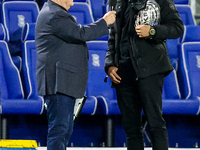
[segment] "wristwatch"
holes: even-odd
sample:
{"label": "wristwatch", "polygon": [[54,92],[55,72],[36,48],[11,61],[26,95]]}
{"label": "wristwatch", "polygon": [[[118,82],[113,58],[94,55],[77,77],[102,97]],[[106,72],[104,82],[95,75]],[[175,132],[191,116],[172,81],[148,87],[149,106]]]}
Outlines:
{"label": "wristwatch", "polygon": [[149,35],[152,36],[154,36],[156,33],[156,31],[152,26],[149,31]]}

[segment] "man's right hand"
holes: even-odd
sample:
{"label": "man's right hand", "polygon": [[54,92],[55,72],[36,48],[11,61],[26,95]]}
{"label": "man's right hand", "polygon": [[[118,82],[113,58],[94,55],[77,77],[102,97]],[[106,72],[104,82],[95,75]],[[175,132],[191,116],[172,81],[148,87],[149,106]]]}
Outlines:
{"label": "man's right hand", "polygon": [[110,11],[106,13],[103,17],[104,20],[106,21],[107,25],[110,25],[114,23],[116,19],[116,11]]}
{"label": "man's right hand", "polygon": [[108,71],[108,75],[112,81],[113,82],[116,84],[119,84],[121,81],[121,77],[117,74],[118,68],[113,66],[112,66],[110,67],[109,67]]}

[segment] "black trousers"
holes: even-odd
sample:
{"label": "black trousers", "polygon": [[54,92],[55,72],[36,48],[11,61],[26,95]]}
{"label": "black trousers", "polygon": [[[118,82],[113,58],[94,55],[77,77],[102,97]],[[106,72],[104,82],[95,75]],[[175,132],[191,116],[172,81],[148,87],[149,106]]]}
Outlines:
{"label": "black trousers", "polygon": [[156,74],[145,78],[141,78],[137,79],[136,75],[131,63],[124,63],[119,65],[119,69],[117,73],[122,77],[121,84],[115,85],[117,95],[118,103],[122,116],[122,120],[123,128],[126,134],[127,138],[127,146],[128,150],[144,150],[144,143],[142,129],[143,129],[142,120],[142,109],[146,117],[149,126],[149,130],[151,138],[153,150],[168,150],[168,136],[166,127],[166,123],[162,116],[162,90],[164,82],[164,74]]}

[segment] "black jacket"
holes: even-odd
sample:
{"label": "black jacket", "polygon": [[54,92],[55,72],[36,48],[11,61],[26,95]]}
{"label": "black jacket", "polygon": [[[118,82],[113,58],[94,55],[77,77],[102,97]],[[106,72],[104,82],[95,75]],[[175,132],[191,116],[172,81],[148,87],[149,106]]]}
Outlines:
{"label": "black jacket", "polygon": [[88,48],[85,41],[93,40],[98,38],[104,35],[108,34],[108,28],[106,23],[104,19],[101,19],[94,23],[86,26],[77,25],[76,21],[74,19],[64,8],[49,0],[43,7],[39,14],[36,25],[35,40],[36,44],[37,56],[37,70],[36,74],[38,87],[38,93],[41,95],[45,95],[56,94],[57,92],[77,98],[84,96],[86,90],[88,75]]}
{"label": "black jacket", "polygon": [[[130,53],[133,65],[136,72],[138,78],[143,78],[154,74],[161,73],[165,73],[167,76],[173,69],[168,53],[166,45],[166,39],[174,39],[180,37],[183,33],[183,23],[175,6],[173,0],[156,0],[160,7],[160,14],[161,18],[160,20],[160,24],[155,26],[154,27],[156,31],[156,35],[150,39],[144,38],[140,38],[135,34],[129,35],[131,45],[131,49]],[[105,64],[105,70],[107,73],[109,66],[118,66],[120,54],[119,53],[119,46],[121,35],[121,21],[123,13],[125,8],[125,4],[124,0],[117,0],[116,10],[118,12],[115,25],[115,30],[111,30],[109,37],[109,42],[108,40],[109,47],[106,55]],[[127,37],[128,35],[130,33],[127,33]]]}

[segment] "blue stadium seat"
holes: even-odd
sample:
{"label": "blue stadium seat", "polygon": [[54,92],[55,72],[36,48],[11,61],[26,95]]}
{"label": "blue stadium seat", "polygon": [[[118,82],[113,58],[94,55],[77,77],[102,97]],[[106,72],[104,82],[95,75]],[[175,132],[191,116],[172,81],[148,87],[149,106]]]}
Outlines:
{"label": "blue stadium seat", "polygon": [[181,115],[186,114],[193,115],[197,115],[199,114],[200,104],[200,98],[188,99],[182,99],[181,96],[178,81],[178,80],[175,69],[165,78],[165,81],[163,89],[163,114],[177,114]]}
{"label": "blue stadium seat", "polygon": [[179,69],[178,76],[180,87],[182,87],[181,89],[181,93],[185,99],[194,99],[198,96],[200,96],[199,92],[200,84],[200,80],[199,76],[200,72],[200,34],[199,36],[200,30],[200,26],[186,26],[185,28],[185,32],[182,38],[182,42],[179,47]]}
{"label": "blue stadium seat", "polygon": [[11,56],[11,58],[14,64],[17,68],[20,72],[22,68],[22,60],[20,56]]}
{"label": "blue stadium seat", "polygon": [[177,4],[189,4],[189,0],[174,0],[174,3]]}
{"label": "blue stadium seat", "polygon": [[195,25],[196,23],[193,15],[191,9],[190,5],[181,5],[177,4],[176,7],[179,13],[184,25]]}
{"label": "blue stadium seat", "polygon": [[104,9],[105,5],[104,0],[87,0],[87,2],[90,6],[92,10],[93,14],[93,17],[95,21],[103,17],[104,13]]}
{"label": "blue stadium seat", "polygon": [[[192,14],[191,7],[189,5],[186,5],[186,3],[188,4],[188,2],[187,0],[181,0],[183,1],[176,0],[178,1],[174,1],[179,5],[176,5],[177,9],[179,12],[180,16],[183,21],[184,25],[195,25],[195,20]],[[166,44],[168,49],[168,53],[170,58],[176,58],[176,60],[179,56],[178,55],[178,45],[180,42],[180,38],[176,38],[178,39],[167,39]]]}
{"label": "blue stadium seat", "polygon": [[180,99],[181,97],[178,83],[175,69],[166,77],[165,78],[165,82],[163,88],[163,90],[165,94],[164,99]]}
{"label": "blue stadium seat", "polygon": [[175,39],[168,39],[166,40],[166,44],[168,51],[169,57],[172,59],[173,58],[177,59],[178,57],[178,50],[179,38]]}
{"label": "blue stadium seat", "polygon": [[90,24],[94,22],[94,17],[93,19],[92,11],[88,3],[82,2],[74,2],[74,5],[68,10],[71,15],[74,16],[74,17],[78,24],[85,25]]}
{"label": "blue stadium seat", "polygon": [[[21,70],[22,64],[22,60],[20,56],[12,56],[11,58],[13,62],[18,69],[20,72]],[[0,36],[1,34],[0,40],[1,38],[4,42],[6,38],[6,34],[5,29],[3,25],[4,24],[0,24],[0,33],[1,31]]]}
{"label": "blue stadium seat", "polygon": [[28,40],[30,41],[26,41],[23,43],[22,58],[22,68],[21,77],[24,89],[25,97],[25,98],[30,99],[35,99],[33,98],[38,97],[38,94],[36,80],[36,69],[37,57],[35,45],[35,41],[33,40]]}
{"label": "blue stadium seat", "polygon": [[120,112],[117,103],[115,91],[113,88],[111,88],[110,80],[108,80],[108,83],[105,83],[104,80],[106,76],[106,74],[104,70],[104,64],[105,56],[107,51],[108,45],[107,41],[92,41],[87,43],[89,50],[89,75],[88,80],[87,91],[86,92],[88,96],[96,96],[98,101],[97,112],[98,113],[107,115],[112,114],[120,114]]}
{"label": "blue stadium seat", "polygon": [[1,114],[41,114],[43,111],[43,107],[44,101],[43,103],[43,98],[39,96],[32,98],[34,97],[32,97],[28,99],[24,99],[24,93],[22,84],[20,74],[18,70],[15,65],[14,65],[9,52],[8,47],[6,42],[1,39],[0,42],[0,56],[1,54],[0,63],[0,71],[1,77],[0,75],[0,79],[1,107]]}
{"label": "blue stadium seat", "polygon": [[199,42],[200,40],[200,35],[199,33],[200,29],[200,25],[186,25],[188,26],[184,26],[184,32],[182,36],[180,38],[180,43],[191,42]]}
{"label": "blue stadium seat", "polygon": [[97,107],[98,101],[97,103],[97,98],[94,96],[90,96],[88,97],[87,97],[86,101],[82,109],[81,114],[85,114],[94,115],[96,114]]}
{"label": "blue stadium seat", "polygon": [[[85,2],[74,2],[74,6],[73,6],[69,9],[69,13],[74,17],[78,24],[82,25],[82,26],[90,24],[94,22],[93,13],[94,13],[91,8],[89,4]],[[101,40],[106,41],[108,40],[108,35],[104,35],[106,36],[103,36],[97,39],[97,40]]]}
{"label": "blue stadium seat", "polygon": [[98,102],[97,105],[97,109],[96,114],[101,114],[105,115],[106,127],[106,131],[105,135],[106,141],[106,146],[113,146],[113,142],[114,134],[113,136],[114,130],[114,126],[113,128],[114,122],[112,114],[113,115],[120,114],[120,110],[119,110],[117,101],[115,91],[111,86],[111,82],[109,79],[107,83],[103,82],[106,76],[106,74],[104,70],[104,65],[105,57],[107,50],[108,46],[108,42],[106,41],[91,41],[87,43],[89,50],[89,74],[86,95],[90,96],[94,96],[96,97]]}
{"label": "blue stadium seat", "polygon": [[22,29],[21,41],[23,42],[31,40],[35,40],[35,27],[36,23],[26,23],[24,27]]}
{"label": "blue stadium seat", "polygon": [[32,1],[10,1],[8,2],[4,2],[2,5],[2,17],[3,24],[5,27],[7,35],[7,41],[11,41],[10,40],[14,41],[20,39],[21,41],[21,30],[27,22],[28,23],[35,23],[39,12],[39,9],[37,3]]}
{"label": "blue stadium seat", "polygon": [[26,23],[35,23],[39,12],[39,8],[36,2],[32,1],[9,1],[2,3],[2,22],[5,28],[6,32],[6,36],[7,36],[6,40],[8,43],[9,48],[11,56],[17,56],[21,55],[21,48],[22,50],[21,43],[21,35],[22,29]]}

